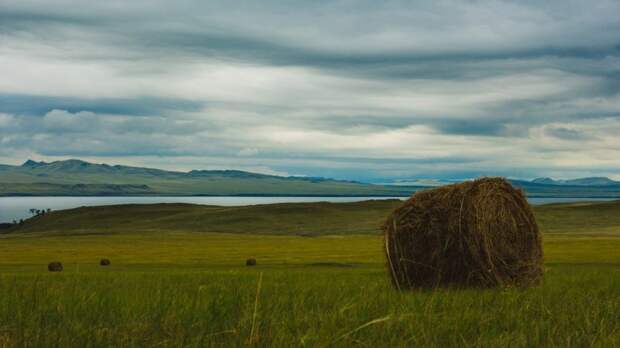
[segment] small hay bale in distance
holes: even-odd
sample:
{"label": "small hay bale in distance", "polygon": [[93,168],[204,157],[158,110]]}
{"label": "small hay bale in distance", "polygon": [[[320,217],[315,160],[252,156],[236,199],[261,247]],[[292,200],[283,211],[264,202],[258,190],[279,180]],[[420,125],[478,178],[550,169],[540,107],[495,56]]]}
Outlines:
{"label": "small hay bale in distance", "polygon": [[257,264],[257,260],[254,258],[250,258],[246,260],[246,266],[256,266]]}
{"label": "small hay bale in distance", "polygon": [[63,266],[61,262],[50,262],[48,265],[48,271],[53,272],[59,272],[63,271]]}
{"label": "small hay bale in distance", "polygon": [[384,243],[388,269],[393,284],[397,289],[424,288],[442,286],[464,287],[526,286],[538,284],[543,274],[543,261],[542,238],[530,206],[521,190],[515,189],[504,178],[482,178],[475,180],[417,192],[389,216],[384,226]]}
{"label": "small hay bale in distance", "polygon": [[104,258],[100,260],[100,266],[109,266],[111,263],[109,259],[105,258]]}

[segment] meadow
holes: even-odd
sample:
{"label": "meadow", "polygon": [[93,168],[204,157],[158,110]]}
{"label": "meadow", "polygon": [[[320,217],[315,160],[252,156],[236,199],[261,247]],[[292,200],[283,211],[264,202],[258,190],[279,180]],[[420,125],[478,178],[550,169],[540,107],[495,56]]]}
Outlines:
{"label": "meadow", "polygon": [[[86,208],[53,213],[28,222],[22,229],[0,236],[0,347],[43,346],[74,347],[126,346],[177,347],[221,346],[307,347],[478,346],[536,347],[541,346],[614,347],[620,344],[620,202],[564,204],[536,207],[534,212],[543,230],[546,270],[542,285],[527,289],[443,289],[397,292],[389,285],[378,228],[382,218],[395,202],[380,202],[326,204],[312,203],[236,208],[237,216],[228,208],[171,205]],[[66,269],[60,273],[46,272],[48,261],[62,261]],[[258,267],[244,267],[247,257],[257,257]],[[100,257],[112,260],[110,267],[99,267]]]}

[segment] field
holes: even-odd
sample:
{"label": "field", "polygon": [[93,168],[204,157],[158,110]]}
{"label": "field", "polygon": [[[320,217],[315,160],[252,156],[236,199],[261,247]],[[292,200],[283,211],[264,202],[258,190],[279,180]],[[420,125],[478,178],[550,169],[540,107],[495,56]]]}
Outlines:
{"label": "field", "polygon": [[[31,220],[19,230],[0,236],[0,347],[33,346],[85,347],[92,346],[275,346],[279,347],[370,346],[591,346],[607,347],[620,346],[620,202],[568,204],[535,207],[536,218],[545,232],[544,241],[546,272],[542,286],[529,289],[444,289],[398,293],[391,288],[387,279],[378,227],[394,201],[341,204],[295,204],[234,208],[170,205],[87,208],[58,212]],[[61,274],[46,272],[47,262],[61,260],[66,268]],[[247,257],[257,257],[258,267],[243,266]],[[98,267],[99,258],[111,258],[111,267]]]}

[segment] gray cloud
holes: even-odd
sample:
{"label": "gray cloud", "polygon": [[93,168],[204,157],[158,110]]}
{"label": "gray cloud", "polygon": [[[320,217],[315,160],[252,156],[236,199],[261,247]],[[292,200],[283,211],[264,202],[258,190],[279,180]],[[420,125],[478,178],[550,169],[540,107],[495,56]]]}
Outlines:
{"label": "gray cloud", "polygon": [[56,109],[65,110],[72,113],[88,110],[96,113],[147,116],[160,115],[167,112],[176,111],[194,112],[202,109],[207,102],[168,98],[141,97],[135,98],[97,98],[93,99],[68,97],[25,95],[0,94],[0,112],[24,115],[42,115],[51,110]]}
{"label": "gray cloud", "polygon": [[555,128],[551,127],[544,130],[546,134],[560,139],[567,140],[576,140],[591,139],[592,137],[580,131],[573,129],[561,127]]}
{"label": "gray cloud", "polygon": [[[572,166],[575,173],[597,168],[603,173],[617,173],[620,145],[608,132],[616,129],[620,115],[620,3],[606,0],[591,4],[578,1],[520,2],[397,1],[375,2],[297,2],[263,1],[259,3],[138,1],[131,3],[113,0],[99,3],[56,2],[53,6],[37,1],[5,1],[0,4],[0,74],[5,77],[0,83],[0,157],[13,161],[23,155],[58,156],[135,157],[146,163],[162,163],[154,157],[185,158],[198,167],[202,155],[228,168],[243,162],[244,168],[270,166],[276,171],[314,175],[327,169],[330,174],[371,180],[380,177],[410,177],[409,173],[458,176],[490,173],[539,176]],[[506,151],[513,153],[507,162]]]}
{"label": "gray cloud", "polygon": [[[546,58],[603,59],[610,56],[618,56],[620,26],[615,15],[620,7],[615,1],[599,2],[596,7],[576,1],[571,6],[559,1],[546,4],[433,2],[425,1],[409,4],[386,2],[381,6],[371,2],[351,4],[346,2],[285,4],[273,1],[250,4],[183,2],[173,8],[168,3],[142,2],[121,6],[115,1],[84,6],[58,6],[52,9],[25,2],[6,3],[2,6],[0,32],[21,38],[43,34],[58,42],[83,40],[86,33],[98,40],[97,44],[112,48],[97,53],[106,58],[130,57],[145,59],[186,56],[219,58],[271,65],[297,65],[349,70],[361,73],[360,68],[385,77],[423,76],[434,70],[434,76],[457,73],[450,65],[464,63],[494,62],[519,59]],[[93,55],[86,52],[74,51],[72,55]]]}

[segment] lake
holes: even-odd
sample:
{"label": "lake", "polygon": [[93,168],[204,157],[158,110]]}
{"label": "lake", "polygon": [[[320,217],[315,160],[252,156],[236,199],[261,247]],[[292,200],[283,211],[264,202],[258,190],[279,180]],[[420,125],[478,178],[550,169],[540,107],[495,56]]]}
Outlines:
{"label": "lake", "polygon": [[[139,197],[106,197],[0,197],[0,223],[30,217],[29,208],[58,210],[69,209],[84,206],[90,206],[124,204],[184,203],[230,206],[278,203],[311,202],[327,201],[332,202],[352,202],[373,199],[404,199],[408,197],[300,197],[296,196],[286,197],[246,197],[234,196],[212,197],[183,196],[177,197],[159,196]],[[530,204],[541,204],[565,202],[592,201],[600,201],[613,200],[613,198],[529,198]]]}

